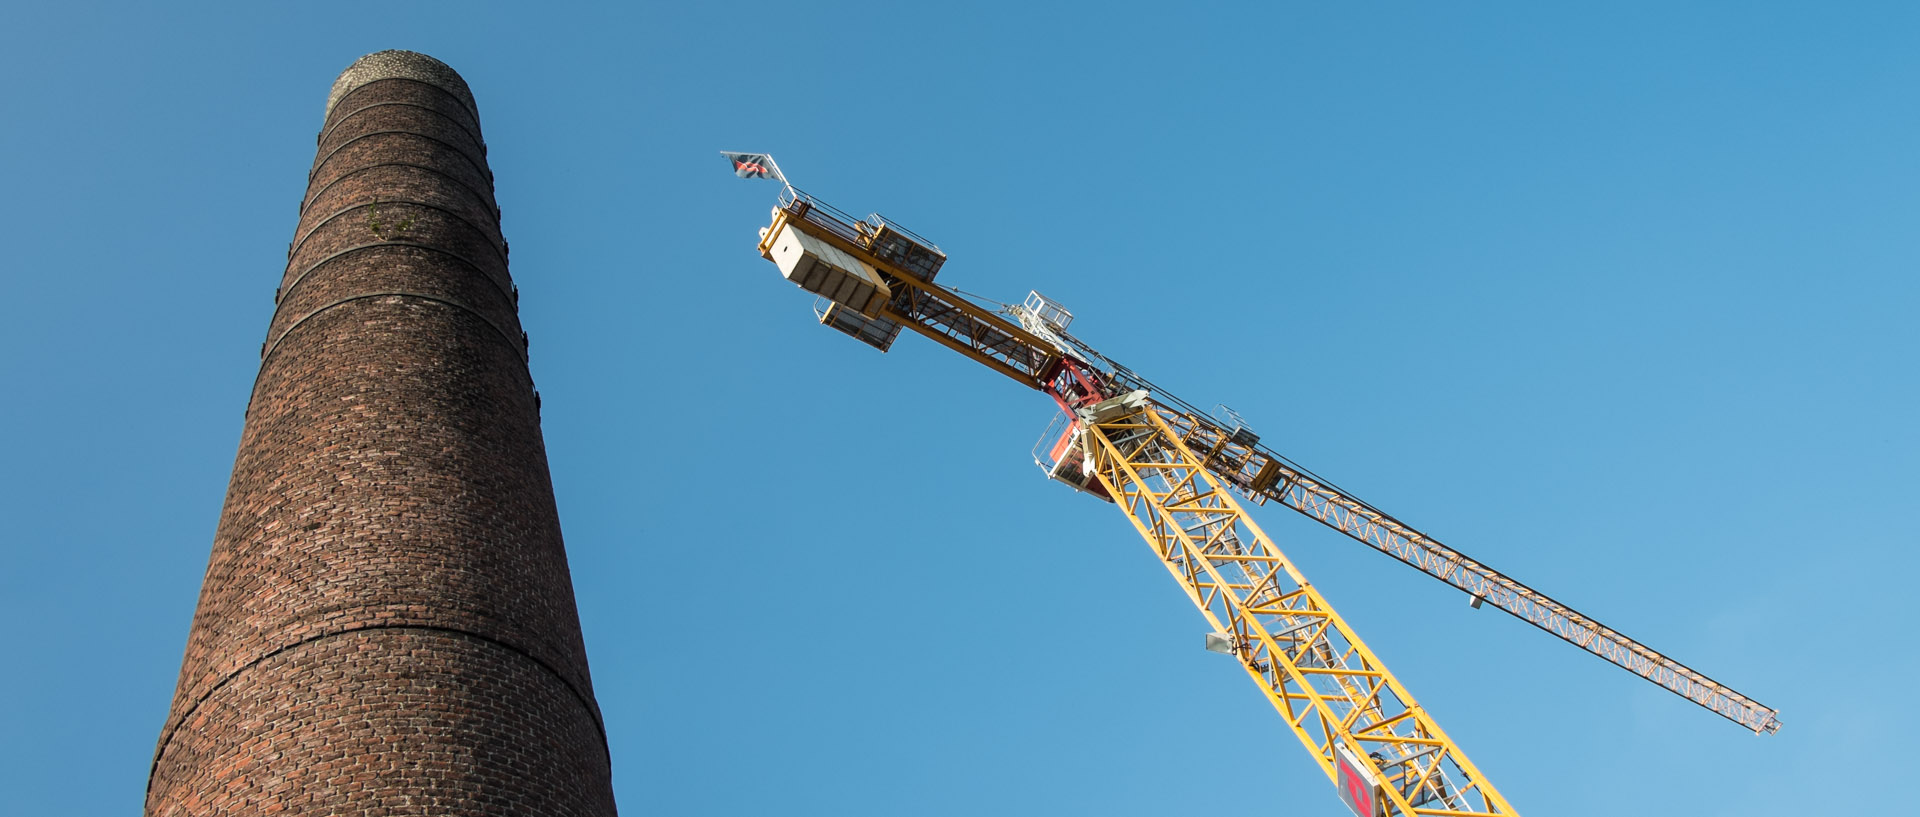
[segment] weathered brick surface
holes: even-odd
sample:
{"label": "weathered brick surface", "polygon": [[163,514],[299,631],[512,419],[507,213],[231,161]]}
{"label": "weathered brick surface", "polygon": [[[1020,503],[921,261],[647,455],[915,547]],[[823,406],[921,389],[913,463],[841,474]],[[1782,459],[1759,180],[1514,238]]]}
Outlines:
{"label": "weathered brick surface", "polygon": [[306,642],[265,658],[215,691],[188,724],[195,737],[170,751],[175,796],[162,813],[466,815],[481,814],[600,815],[613,811],[604,765],[576,762],[577,747],[598,743],[599,731],[562,682],[529,661],[502,660],[503,647],[468,634],[415,628],[373,628]]}
{"label": "weathered brick surface", "polygon": [[285,273],[172,707],[157,748],[147,799],[148,814],[613,814],[609,764],[578,622],[484,149],[466,85],[430,57],[384,51],[355,63],[336,85]]}
{"label": "weathered brick surface", "polygon": [[[498,221],[486,187],[474,191],[426,169],[402,165],[377,165],[355,171],[316,195],[306,207],[301,230],[293,240],[294,255],[300,256],[319,233],[336,229],[341,230],[340,240],[355,244],[374,237],[368,223],[374,203],[366,191],[375,190],[381,194],[379,222],[399,222],[385,217],[389,208],[411,206],[416,217],[421,210],[433,210],[454,217],[497,247]],[[290,263],[290,277],[317,260],[310,252],[301,259],[308,263]],[[504,248],[497,252],[504,261]]]}

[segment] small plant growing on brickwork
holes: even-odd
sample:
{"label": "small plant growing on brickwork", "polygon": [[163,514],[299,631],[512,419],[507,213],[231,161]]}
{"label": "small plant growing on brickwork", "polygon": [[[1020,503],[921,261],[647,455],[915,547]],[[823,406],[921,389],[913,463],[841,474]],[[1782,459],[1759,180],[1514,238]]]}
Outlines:
{"label": "small plant growing on brickwork", "polygon": [[414,223],[413,216],[406,216],[396,223],[391,225],[381,220],[378,208],[379,202],[377,195],[370,206],[367,225],[371,233],[377,238],[383,241],[390,241],[409,230]]}

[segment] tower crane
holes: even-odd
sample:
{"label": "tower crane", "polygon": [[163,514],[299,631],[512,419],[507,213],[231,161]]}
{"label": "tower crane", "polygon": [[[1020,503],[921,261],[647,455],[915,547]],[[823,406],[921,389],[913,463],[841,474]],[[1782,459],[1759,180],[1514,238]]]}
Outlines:
{"label": "tower crane", "polygon": [[877,213],[858,219],[788,184],[777,171],[735,157],[772,160],[761,154],[729,154],[741,176],[775,178],[786,184],[757,248],[787,279],[815,295],[818,321],[883,352],[908,328],[1052,399],[1062,411],[1033,453],[1048,476],[1120,509],[1211,627],[1206,648],[1234,656],[1356,814],[1456,817],[1518,813],[1246,511],[1243,501],[1284,506],[1467,593],[1474,607],[1489,604],[1761,735],[1778,731],[1778,712],[1479,562],[1346,492],[1269,448],[1230,410],[1223,419],[1182,401],[1067,332],[1073,316],[1061,305],[1033,291],[1022,303],[991,309],[935,281],[947,258],[935,244]]}

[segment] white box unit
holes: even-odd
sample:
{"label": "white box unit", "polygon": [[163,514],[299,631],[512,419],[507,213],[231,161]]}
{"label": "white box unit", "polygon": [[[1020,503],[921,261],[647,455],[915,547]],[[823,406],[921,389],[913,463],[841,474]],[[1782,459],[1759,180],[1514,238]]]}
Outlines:
{"label": "white box unit", "polygon": [[815,311],[821,322],[885,353],[902,331],[902,325],[888,319],[866,317],[836,303],[827,303],[823,310],[817,302]]}
{"label": "white box unit", "polygon": [[876,315],[891,293],[874,268],[853,255],[796,228],[791,223],[783,225],[771,248],[771,257],[786,278],[803,288],[869,317]]}

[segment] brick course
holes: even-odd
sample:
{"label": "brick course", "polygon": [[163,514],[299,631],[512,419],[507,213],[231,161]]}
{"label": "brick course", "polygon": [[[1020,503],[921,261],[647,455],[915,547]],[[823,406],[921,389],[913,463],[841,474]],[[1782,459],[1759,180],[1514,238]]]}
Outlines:
{"label": "brick course", "polygon": [[174,701],[156,751],[145,809],[149,815],[288,814],[614,814],[609,762],[580,632],[491,181],[470,92],[451,70],[424,55],[384,51],[358,61],[335,86],[282,281]]}

